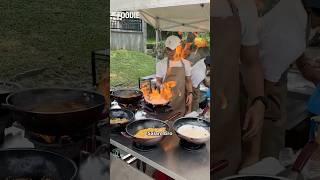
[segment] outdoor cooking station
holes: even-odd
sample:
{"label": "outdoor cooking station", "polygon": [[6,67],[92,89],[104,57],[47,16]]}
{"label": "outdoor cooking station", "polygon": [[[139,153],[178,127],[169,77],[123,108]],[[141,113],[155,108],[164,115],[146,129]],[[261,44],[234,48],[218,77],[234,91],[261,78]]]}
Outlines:
{"label": "outdoor cooking station", "polygon": [[[157,145],[149,147],[138,145],[126,137],[120,132],[125,130],[118,129],[111,130],[110,137],[110,144],[114,147],[110,148],[119,153],[121,151],[120,156],[115,159],[122,161],[127,161],[126,165],[131,168],[131,163],[137,160],[137,168],[139,169],[142,163],[141,176],[145,175],[146,165],[150,166],[155,169],[160,171],[170,177],[176,180],[191,180],[195,179],[208,180],[210,179],[210,141],[208,141],[204,144],[200,145],[195,145],[191,143],[187,143],[181,139],[175,134],[173,129],[170,128],[173,134],[167,136]],[[173,118],[166,123],[171,127],[175,119],[175,115],[168,117],[167,112],[170,112],[170,106],[165,106],[157,109],[149,105],[142,100],[140,100],[135,103],[119,103],[119,105],[122,109],[126,109],[136,114],[138,112],[145,112],[144,118],[158,119],[164,121]],[[132,166],[131,173],[137,170]],[[114,101],[114,98],[110,99]],[[129,175],[130,171],[127,172]],[[111,174],[113,173],[111,169]]]}
{"label": "outdoor cooking station", "polygon": [[200,149],[191,151],[183,148],[179,145],[179,138],[174,134],[173,136],[167,137],[155,148],[153,150],[146,152],[140,151],[133,147],[132,141],[118,134],[110,134],[110,143],[114,146],[130,154],[138,159],[143,162],[147,164],[169,176],[177,180],[183,180],[204,179],[202,180],[210,179],[210,143],[206,143],[206,146]]}

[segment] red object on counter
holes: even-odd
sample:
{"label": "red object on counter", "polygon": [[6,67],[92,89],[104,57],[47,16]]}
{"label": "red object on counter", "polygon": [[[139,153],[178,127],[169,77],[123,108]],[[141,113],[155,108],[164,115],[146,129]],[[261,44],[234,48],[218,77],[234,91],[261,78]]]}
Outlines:
{"label": "red object on counter", "polygon": [[159,171],[155,171],[157,172],[153,173],[153,178],[156,180],[175,180],[171,178],[165,174]]}

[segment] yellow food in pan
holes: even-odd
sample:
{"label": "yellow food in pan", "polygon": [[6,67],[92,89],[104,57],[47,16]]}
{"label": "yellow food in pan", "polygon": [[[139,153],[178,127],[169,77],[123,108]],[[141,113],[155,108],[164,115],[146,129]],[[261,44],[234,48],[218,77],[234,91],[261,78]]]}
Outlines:
{"label": "yellow food in pan", "polygon": [[110,124],[122,124],[128,122],[129,120],[125,118],[112,118],[110,122]]}
{"label": "yellow food in pan", "polygon": [[140,130],[134,135],[134,137],[139,138],[151,138],[149,139],[159,137],[166,132],[166,128],[164,127],[162,128],[148,128]]}

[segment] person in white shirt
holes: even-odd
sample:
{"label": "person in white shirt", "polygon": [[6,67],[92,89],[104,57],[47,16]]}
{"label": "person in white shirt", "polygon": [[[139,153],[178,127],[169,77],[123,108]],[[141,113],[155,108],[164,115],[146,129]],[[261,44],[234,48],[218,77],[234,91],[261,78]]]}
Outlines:
{"label": "person in white shirt", "polygon": [[180,113],[180,116],[184,116],[186,113],[190,113],[192,102],[192,91],[191,70],[191,66],[190,62],[184,59],[175,59],[176,48],[181,45],[181,41],[179,37],[175,36],[170,36],[166,39],[165,44],[167,55],[165,58],[156,64],[156,81],[157,87],[161,88],[162,84],[166,82],[172,81],[176,81],[176,85],[173,89],[174,96],[170,103],[173,110],[172,112],[173,114]]}
{"label": "person in white shirt", "polygon": [[277,158],[281,149],[285,147],[285,136],[287,117],[287,113],[286,109],[287,105],[287,101],[286,97],[287,91],[287,73],[290,66],[292,64],[303,54],[306,48],[306,33],[308,18],[301,0],[255,0],[259,15],[260,27],[260,42],[259,46],[260,52],[260,58],[263,68],[265,83],[265,96],[268,97],[269,106],[265,114],[261,143],[261,148],[260,158],[269,157],[273,157]]}
{"label": "person in white shirt", "polygon": [[[259,136],[263,124],[265,107],[263,81],[263,74],[261,64],[259,60],[259,50],[258,46],[259,42],[258,31],[258,16],[254,0],[215,0],[211,8],[211,14],[213,21],[210,23],[213,36],[213,49],[215,53],[211,55],[216,61],[213,65],[215,69],[214,74],[215,87],[212,87],[216,99],[214,107],[215,113],[213,121],[215,132],[213,139],[214,144],[211,151],[213,153],[211,162],[213,162],[225,159],[229,161],[229,166],[218,173],[214,173],[214,178],[220,179],[226,176],[235,174],[242,164],[252,163],[258,161],[257,152],[248,151],[241,145],[243,141],[251,141]],[[245,107],[245,119],[240,115],[239,92],[240,88],[239,84],[240,74],[241,73],[248,96],[247,100],[250,102],[250,106]],[[242,63],[239,70],[239,61]]]}
{"label": "person in white shirt", "polygon": [[[303,5],[302,0],[255,0],[257,9],[259,16],[259,23],[260,27],[259,38],[260,42],[259,46],[261,63],[262,61],[265,82],[264,85],[265,91],[265,95],[268,99],[268,108],[265,113],[265,117],[262,134],[261,144],[259,143],[253,144],[253,149],[257,148],[261,150],[260,154],[260,158],[269,157],[273,157],[277,158],[281,149],[285,147],[285,136],[287,117],[287,113],[286,109],[287,105],[287,72],[291,65],[303,57],[306,49],[308,16]],[[314,1],[320,2],[317,0],[310,0],[316,2]]]}
{"label": "person in white shirt", "polygon": [[208,56],[207,57],[200,60],[193,66],[192,65],[191,73],[191,77],[193,89],[193,96],[192,107],[192,111],[197,111],[199,108],[200,95],[201,97],[200,85],[202,82],[205,86],[209,87],[209,84],[205,82],[206,78],[208,75],[207,71],[208,72],[210,70],[211,58],[212,57]]}
{"label": "person in white shirt", "polygon": [[[320,61],[319,57],[315,57],[314,59],[309,58],[305,52],[296,62],[299,69],[304,77],[308,80],[312,82],[317,86],[320,84]],[[316,32],[320,27],[320,1],[318,0],[303,0],[305,7],[307,10],[309,17],[309,21],[307,29],[307,37],[309,41],[310,39],[310,46],[314,40],[312,35],[314,30]]]}

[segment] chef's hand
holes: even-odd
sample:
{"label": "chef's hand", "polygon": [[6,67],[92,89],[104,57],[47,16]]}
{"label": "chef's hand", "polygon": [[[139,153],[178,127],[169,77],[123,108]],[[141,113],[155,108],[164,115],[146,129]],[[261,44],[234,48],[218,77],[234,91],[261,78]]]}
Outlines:
{"label": "chef's hand", "polygon": [[[316,58],[312,60],[310,60],[306,58],[299,58],[297,62],[298,67],[299,69],[302,73],[304,77],[308,80],[312,82],[317,86],[320,82],[320,58]],[[303,57],[305,57],[304,55]]]}
{"label": "chef's hand", "polygon": [[187,96],[186,100],[186,104],[187,106],[191,106],[192,104],[193,94],[191,93]]}
{"label": "chef's hand", "polygon": [[250,140],[261,132],[263,126],[265,109],[265,105],[260,101],[256,101],[248,110],[246,114],[245,120],[244,122],[243,129],[246,133],[244,134],[243,139],[245,141]]}

